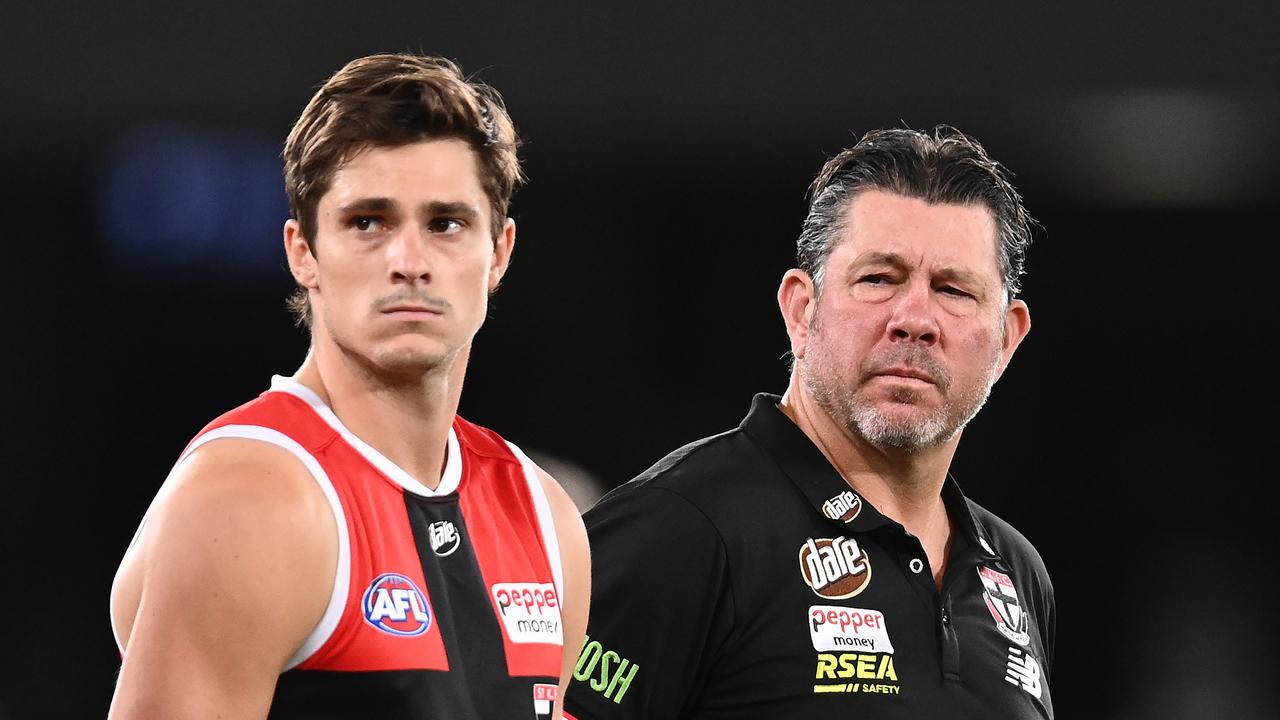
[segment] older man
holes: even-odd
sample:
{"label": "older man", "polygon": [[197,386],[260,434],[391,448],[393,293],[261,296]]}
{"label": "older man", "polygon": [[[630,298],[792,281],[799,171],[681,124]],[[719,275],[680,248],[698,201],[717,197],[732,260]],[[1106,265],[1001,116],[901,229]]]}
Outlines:
{"label": "older man", "polygon": [[1054,600],[1045,567],[1031,544],[1013,528],[964,496],[948,470],[965,425],[974,417],[1030,328],[1028,307],[1016,297],[1032,223],[1004,172],[976,141],[948,127],[927,134],[909,130],[874,131],[827,163],[813,184],[810,208],[798,244],[799,267],[784,274],[777,296],[795,359],[785,396],[758,395],[740,427],[681,448],[602,500],[586,517],[594,561],[592,617],[565,707],[578,720],[625,718],[1052,718],[1048,676],[1053,650]]}

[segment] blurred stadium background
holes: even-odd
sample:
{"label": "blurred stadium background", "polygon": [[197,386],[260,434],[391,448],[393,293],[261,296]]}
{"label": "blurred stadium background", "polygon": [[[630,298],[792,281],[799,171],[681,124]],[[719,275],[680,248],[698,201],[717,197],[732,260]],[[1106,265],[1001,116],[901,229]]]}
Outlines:
{"label": "blurred stadium background", "polygon": [[738,423],[754,392],[784,388],[786,338],[772,297],[791,260],[809,181],[825,158],[875,126],[952,124],[976,136],[1008,167],[1045,232],[1031,250],[1025,290],[1035,328],[984,412],[967,431],[953,470],[970,495],[1020,528],[1041,549],[1056,583],[1059,617],[1054,692],[1059,718],[1275,718],[1279,711],[1274,682],[1276,505],[1263,454],[1274,433],[1274,269],[1266,259],[1276,208],[1280,12],[1273,3],[989,3],[974,11],[955,4],[569,3],[552,12],[535,3],[252,3],[236,0],[215,4],[30,4],[3,12],[0,206],[6,220],[3,301],[4,484],[0,528],[6,579],[0,659],[0,719],[104,716],[118,664],[105,609],[113,570],[148,502],[187,439],[212,417],[263,390],[271,373],[292,373],[307,345],[283,308],[291,282],[283,267],[279,228],[286,215],[278,153],[287,129],[318,83],[355,55],[411,49],[447,55],[501,91],[526,140],[528,183],[513,202],[519,234],[514,266],[478,339],[461,410],[576,479],[584,503],[680,444]]}

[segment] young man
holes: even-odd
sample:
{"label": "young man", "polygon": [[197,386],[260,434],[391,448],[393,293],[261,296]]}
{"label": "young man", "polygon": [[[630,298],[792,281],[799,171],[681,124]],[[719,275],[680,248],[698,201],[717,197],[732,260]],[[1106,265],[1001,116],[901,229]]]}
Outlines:
{"label": "young man", "polygon": [[965,425],[977,412],[1029,329],[1028,306],[1016,296],[1031,225],[1017,193],[978,143],[949,127],[927,134],[905,130],[874,131],[827,163],[812,186],[810,210],[798,243],[799,267],[785,273],[777,296],[795,360],[785,396],[758,395],[740,427],[682,448],[604,499],[586,515],[594,562],[592,619],[567,700],[566,715],[582,720],[625,718],[1036,718],[1053,716],[1048,683],[1055,620],[1052,588],[1039,555],[1017,531],[964,496],[947,471]]}
{"label": "young man", "polygon": [[381,55],[354,60],[326,82],[297,120],[284,149],[286,187],[294,215],[284,227],[284,247],[298,288],[292,303],[312,332],[311,351],[293,378],[277,377],[262,396],[210,423],[187,447],[155,499],[120,567],[112,593],[111,616],[124,661],[110,715],[116,718],[554,717],[584,633],[589,595],[589,562],[583,525],[567,494],[513,445],[456,415],[471,343],[511,257],[516,229],[506,210],[520,174],[514,129],[496,92],[465,80],[452,62],[419,56]]}

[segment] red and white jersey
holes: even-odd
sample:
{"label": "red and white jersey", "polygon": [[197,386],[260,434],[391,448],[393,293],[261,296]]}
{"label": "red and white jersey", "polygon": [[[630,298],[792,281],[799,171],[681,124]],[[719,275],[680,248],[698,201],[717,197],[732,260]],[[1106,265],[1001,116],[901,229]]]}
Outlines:
{"label": "red and white jersey", "polygon": [[306,466],[328,500],[337,522],[338,563],[326,611],[279,678],[270,718],[371,717],[374,713],[395,712],[418,718],[488,718],[549,717],[561,667],[563,632],[560,605],[563,589],[559,551],[549,504],[533,465],[521,451],[492,432],[456,417],[448,436],[445,469],[438,488],[430,490],[348,430],[318,395],[291,378],[275,377],[269,392],[211,422],[190,442],[177,464],[206,442],[229,437],[269,442],[290,452]]}

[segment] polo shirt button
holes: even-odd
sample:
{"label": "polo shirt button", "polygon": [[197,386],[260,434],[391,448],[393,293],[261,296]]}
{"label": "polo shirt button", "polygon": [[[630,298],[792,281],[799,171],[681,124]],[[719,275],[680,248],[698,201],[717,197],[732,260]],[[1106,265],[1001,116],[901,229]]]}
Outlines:
{"label": "polo shirt button", "polygon": [[951,620],[949,609],[944,607],[941,611],[941,620],[944,625],[949,625]]}
{"label": "polo shirt button", "polygon": [[909,563],[909,567],[912,572],[917,574],[921,573],[924,567],[923,561],[919,558],[912,558]]}

